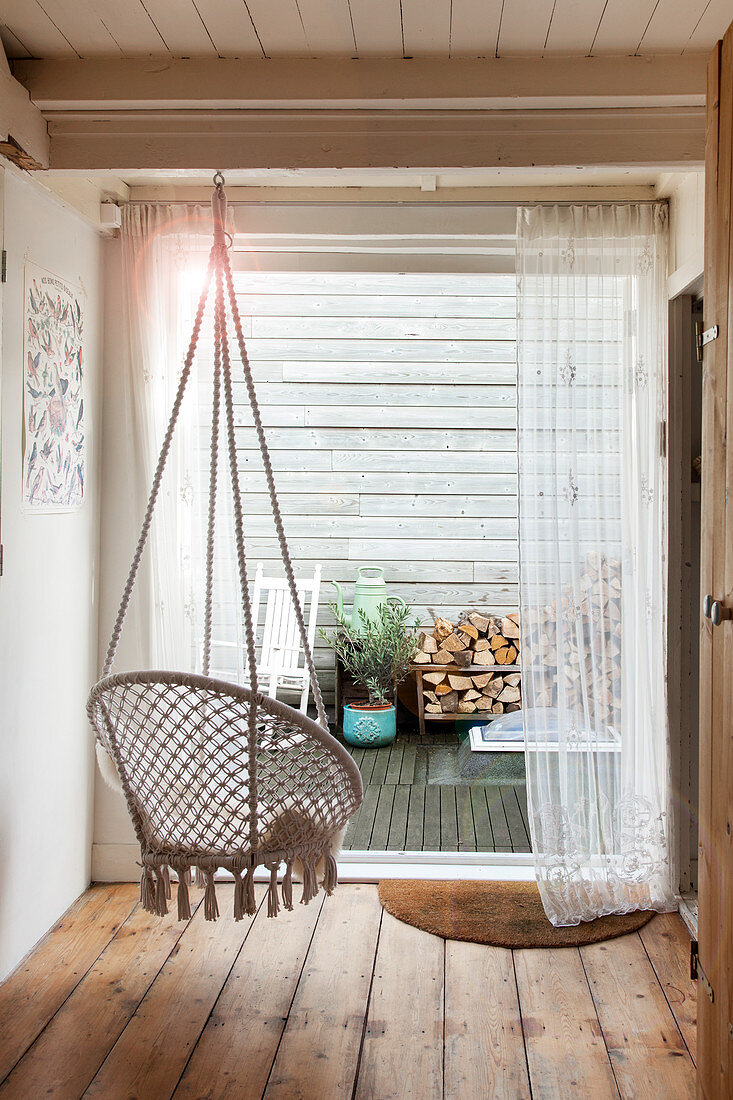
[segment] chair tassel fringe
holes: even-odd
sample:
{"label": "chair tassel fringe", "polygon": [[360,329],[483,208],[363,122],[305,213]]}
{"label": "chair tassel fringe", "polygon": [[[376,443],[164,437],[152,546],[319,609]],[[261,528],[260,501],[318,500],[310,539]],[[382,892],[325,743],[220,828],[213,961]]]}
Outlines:
{"label": "chair tassel fringe", "polygon": [[155,881],[151,867],[145,866],[142,870],[140,892],[140,901],[143,909],[150,913],[155,914],[156,910],[155,901]]}
{"label": "chair tassel fringe", "polygon": [[178,920],[189,920],[192,914],[191,913],[189,891],[189,877],[188,869],[181,871],[178,876],[177,900],[178,910]]}
{"label": "chair tassel fringe", "polygon": [[249,916],[255,915],[257,909],[254,886],[254,865],[251,864],[247,869],[244,880],[244,913]]}
{"label": "chair tassel fringe", "polygon": [[329,846],[324,855],[325,863],[324,872],[324,876],[321,884],[326,894],[330,896],[338,883],[338,872],[336,860]]}
{"label": "chair tassel fringe", "polygon": [[165,896],[166,900],[171,900],[172,895],[169,868],[167,864],[161,866],[160,872],[163,877],[165,888]]}
{"label": "chair tassel fringe", "polygon": [[157,868],[156,873],[155,902],[155,915],[162,916],[166,915],[168,911],[166,893],[166,880],[162,866]]}
{"label": "chair tassel fringe", "polygon": [[277,884],[277,878],[278,864],[275,863],[270,866],[270,881],[268,891],[268,917],[276,917],[279,912],[279,904]]}
{"label": "chair tassel fringe", "polygon": [[203,871],[198,865],[195,869],[194,880],[194,885],[198,888],[205,888],[205,876]]}
{"label": "chair tassel fringe", "polygon": [[234,917],[235,921],[241,921],[244,916],[244,882],[240,871],[233,871],[235,880],[234,893]]}
{"label": "chair tassel fringe", "polygon": [[282,899],[284,908],[289,911],[293,910],[292,870],[292,862],[287,862],[286,869],[282,882]]}
{"label": "chair tassel fringe", "polygon": [[303,888],[301,900],[301,904],[307,904],[318,894],[318,887],[313,858],[303,859]]}
{"label": "chair tassel fringe", "polygon": [[204,917],[208,921],[215,921],[219,915],[214,879],[215,871],[210,871],[205,873]]}

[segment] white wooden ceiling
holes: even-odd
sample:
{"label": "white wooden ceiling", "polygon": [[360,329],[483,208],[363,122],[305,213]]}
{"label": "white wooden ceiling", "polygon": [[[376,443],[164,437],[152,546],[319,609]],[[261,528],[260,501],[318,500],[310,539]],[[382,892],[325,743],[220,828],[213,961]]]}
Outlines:
{"label": "white wooden ceiling", "polygon": [[558,54],[580,55],[677,53],[710,49],[733,19],[733,0],[0,0],[0,31],[9,58],[157,56],[194,57],[460,57]]}

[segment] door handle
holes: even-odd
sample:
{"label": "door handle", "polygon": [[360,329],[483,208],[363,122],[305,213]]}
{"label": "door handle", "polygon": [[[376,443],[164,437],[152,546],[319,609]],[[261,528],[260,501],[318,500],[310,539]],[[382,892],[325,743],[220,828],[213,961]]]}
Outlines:
{"label": "door handle", "polygon": [[720,601],[715,600],[712,604],[710,616],[713,626],[719,626],[722,621],[733,617],[733,610]]}
{"label": "door handle", "polygon": [[708,594],[704,596],[703,605],[703,611],[704,617],[709,619],[711,618],[712,608],[714,602],[712,596]]}

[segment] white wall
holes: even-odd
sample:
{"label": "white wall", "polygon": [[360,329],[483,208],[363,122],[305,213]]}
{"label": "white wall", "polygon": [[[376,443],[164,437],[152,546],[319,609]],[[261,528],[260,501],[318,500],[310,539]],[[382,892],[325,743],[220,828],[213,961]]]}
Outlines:
{"label": "white wall", "polygon": [[671,178],[665,192],[668,196],[670,216],[670,238],[668,291],[671,298],[695,288],[704,271],[704,197],[705,193],[704,172],[701,171]]}
{"label": "white wall", "polygon": [[[84,704],[97,667],[97,610],[99,519],[99,416],[101,405],[102,240],[91,228],[14,169],[5,170],[5,245],[8,255],[8,279],[3,291],[1,505],[4,574],[0,581],[0,698],[2,761],[0,779],[0,977],[12,968],[89,884],[94,764],[92,739]],[[84,341],[86,422],[88,447],[86,496],[82,509],[72,514],[28,515],[21,510],[24,262],[26,258],[84,287],[87,293]]]}

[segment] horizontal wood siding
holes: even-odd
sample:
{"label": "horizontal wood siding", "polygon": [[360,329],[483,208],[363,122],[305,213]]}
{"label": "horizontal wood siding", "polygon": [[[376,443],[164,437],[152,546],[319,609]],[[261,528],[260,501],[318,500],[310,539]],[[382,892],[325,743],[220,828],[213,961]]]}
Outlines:
{"label": "horizontal wood siding", "polygon": [[[517,606],[517,500],[516,465],[515,300],[513,276],[289,274],[237,272],[237,287],[263,418],[266,427],[286,529],[298,573],[305,574],[321,561],[324,580],[339,580],[350,604],[357,565],[384,564],[390,592],[404,597],[422,622],[440,614],[455,615],[468,606],[507,611]],[[244,386],[235,385],[237,443],[250,559],[265,561],[268,573],[282,574],[266,488]],[[319,638],[316,659],[328,698],[333,692],[333,657]],[[334,623],[326,605],[335,593],[327,583],[322,590],[319,626]],[[238,612],[234,593],[230,604],[218,608],[222,626],[231,623]],[[209,401],[207,381],[202,375],[200,391],[203,406]],[[203,342],[203,360],[211,358],[211,343]],[[207,450],[207,430],[201,429],[202,450]]]}

